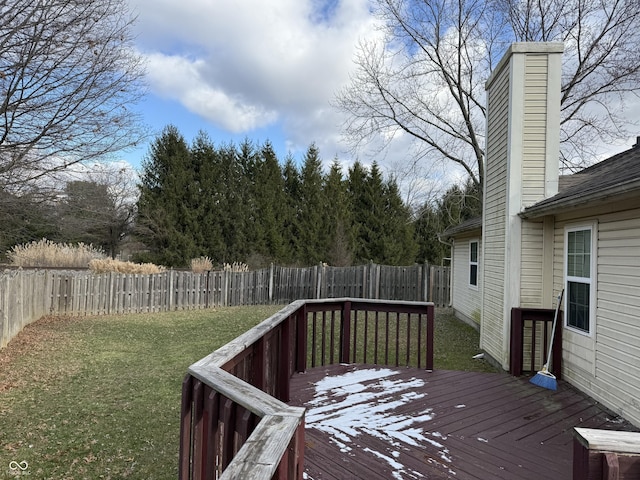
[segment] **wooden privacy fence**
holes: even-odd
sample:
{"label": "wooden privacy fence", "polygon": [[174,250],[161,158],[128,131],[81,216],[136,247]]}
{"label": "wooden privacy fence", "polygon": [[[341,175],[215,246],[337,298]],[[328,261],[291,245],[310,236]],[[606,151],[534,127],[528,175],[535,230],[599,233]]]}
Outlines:
{"label": "wooden privacy fence", "polygon": [[183,384],[181,415],[179,480],[219,479],[302,480],[304,461],[304,408],[287,406],[290,396],[290,379],[293,374],[322,364],[362,362],[389,365],[401,365],[433,369],[434,306],[425,302],[401,302],[343,298],[328,300],[298,300],[211,354],[190,366]]}
{"label": "wooden privacy fence", "polygon": [[0,277],[0,348],[4,347],[25,325],[47,314],[93,315],[155,312],[216,307],[267,304],[286,304],[299,299],[314,299],[348,297],[374,299],[433,302],[436,306],[447,306],[449,301],[449,268],[422,264],[403,267],[370,264],[351,267],[334,267],[321,265],[304,268],[272,266],[264,269],[246,272],[213,271],[202,273],[171,270],[158,274],[122,274],[118,273],[96,274],[86,271],[34,270],[6,270]]}

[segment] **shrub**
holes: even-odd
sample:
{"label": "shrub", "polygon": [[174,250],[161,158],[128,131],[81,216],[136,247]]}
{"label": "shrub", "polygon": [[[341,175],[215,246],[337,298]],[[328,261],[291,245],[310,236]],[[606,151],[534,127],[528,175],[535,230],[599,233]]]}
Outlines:
{"label": "shrub", "polygon": [[201,273],[212,270],[213,266],[211,259],[207,256],[200,256],[202,257],[191,259],[191,271],[195,273]]}
{"label": "shrub", "polygon": [[164,267],[149,263],[140,264],[127,261],[114,260],[110,258],[105,258],[101,259],[95,259],[90,262],[89,265],[90,270],[95,273],[107,273],[112,272],[132,274],[152,274],[161,273],[166,270]]}
{"label": "shrub", "polygon": [[53,242],[46,239],[15,246],[7,252],[7,256],[12,265],[24,267],[51,267],[74,268],[86,268],[91,260],[105,258],[107,257],[102,250],[83,243],[74,244],[60,243]]}

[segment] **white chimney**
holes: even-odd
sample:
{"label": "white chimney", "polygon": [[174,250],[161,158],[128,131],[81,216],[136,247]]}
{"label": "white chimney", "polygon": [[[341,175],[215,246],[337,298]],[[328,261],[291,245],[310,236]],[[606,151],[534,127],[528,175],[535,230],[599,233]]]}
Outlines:
{"label": "white chimney", "polygon": [[[545,306],[543,285],[552,283],[543,281],[548,272],[544,262],[549,263],[553,259],[537,258],[537,264],[526,264],[535,252],[526,252],[528,236],[544,237],[550,231],[544,222],[524,225],[518,215],[523,208],[556,194],[558,190],[559,156],[560,101],[562,43],[513,43],[486,83],[487,97],[487,120],[483,219],[482,286],[482,308],[481,347],[508,369],[510,313],[513,306]],[[535,281],[522,288],[523,270]]]}

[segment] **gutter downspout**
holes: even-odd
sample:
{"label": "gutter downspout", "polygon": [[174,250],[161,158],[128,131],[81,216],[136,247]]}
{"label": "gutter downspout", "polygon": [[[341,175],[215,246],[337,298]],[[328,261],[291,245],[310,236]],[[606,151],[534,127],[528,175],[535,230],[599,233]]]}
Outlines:
{"label": "gutter downspout", "polygon": [[451,308],[452,304],[453,295],[454,259],[453,250],[455,241],[450,242],[452,243],[447,242],[442,239],[441,234],[437,234],[437,238],[439,242],[450,247],[450,267],[449,286],[449,290],[450,294],[448,307]]}

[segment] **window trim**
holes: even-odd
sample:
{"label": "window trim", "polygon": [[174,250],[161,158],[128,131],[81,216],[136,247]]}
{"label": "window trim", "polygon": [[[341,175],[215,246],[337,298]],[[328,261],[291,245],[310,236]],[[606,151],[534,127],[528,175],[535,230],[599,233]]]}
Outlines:
{"label": "window trim", "polygon": [[[591,222],[589,223],[574,224],[565,226],[564,232],[563,266],[565,297],[563,309],[564,313],[564,327],[571,331],[587,337],[594,337],[596,326],[597,280],[597,222]],[[590,277],[576,277],[568,275],[568,253],[569,248],[568,241],[569,233],[588,230],[590,233]],[[589,285],[588,331],[576,327],[569,324],[569,314],[568,316],[570,294],[569,287],[569,282],[580,283]]]}
{"label": "window trim", "polygon": [[[467,280],[469,288],[477,290],[478,288],[480,272],[479,270],[480,266],[480,243],[478,239],[470,239],[468,246],[468,271]],[[471,276],[472,266],[476,266],[475,284],[471,283]],[[472,261],[472,244],[476,244],[476,262]]]}

